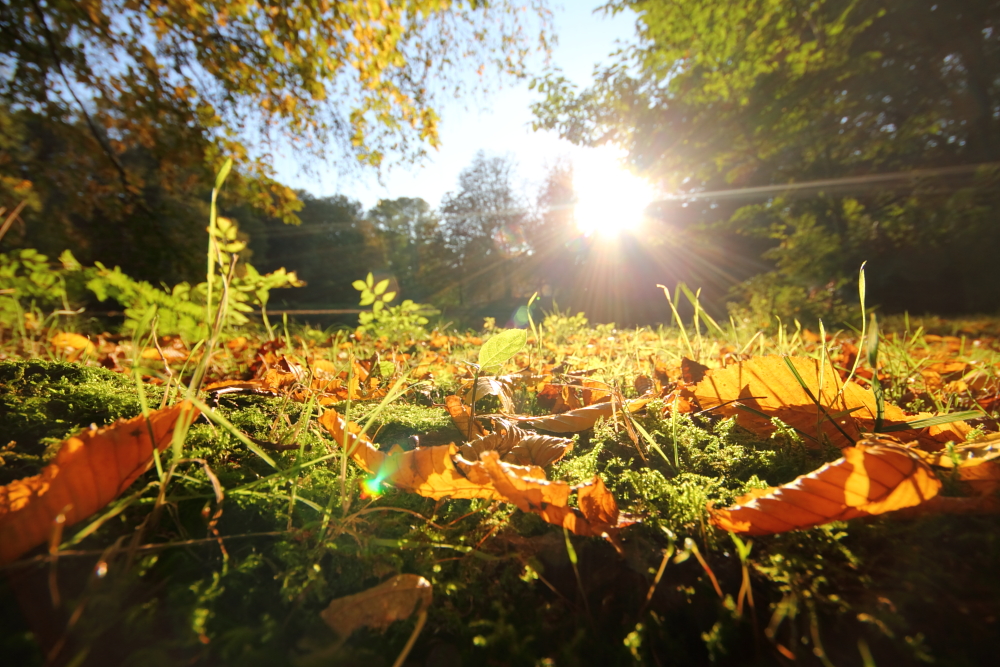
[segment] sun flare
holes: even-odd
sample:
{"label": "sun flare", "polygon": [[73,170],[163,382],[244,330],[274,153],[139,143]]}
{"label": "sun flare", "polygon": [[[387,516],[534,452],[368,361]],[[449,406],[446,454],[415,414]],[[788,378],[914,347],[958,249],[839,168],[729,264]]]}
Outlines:
{"label": "sun flare", "polygon": [[646,207],[654,198],[654,188],[644,180],[634,175],[621,165],[621,152],[603,147],[589,151],[574,160],[573,169],[574,190],[576,194],[575,219],[578,230],[587,237],[594,234],[607,238],[615,238],[624,233],[636,231],[644,220]]}

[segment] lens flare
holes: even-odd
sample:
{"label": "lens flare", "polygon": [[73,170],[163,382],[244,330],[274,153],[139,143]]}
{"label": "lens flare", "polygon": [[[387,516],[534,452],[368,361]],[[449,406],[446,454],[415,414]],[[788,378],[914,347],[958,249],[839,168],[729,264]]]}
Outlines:
{"label": "lens flare", "polygon": [[361,497],[364,499],[380,497],[384,492],[382,488],[382,481],[377,475],[376,477],[364,480],[361,483]]}
{"label": "lens flare", "polygon": [[621,163],[622,153],[609,147],[602,147],[590,151],[574,159],[573,168],[574,191],[576,195],[575,218],[578,230],[587,237],[594,234],[607,238],[615,238],[623,233],[636,231],[644,221],[646,207],[655,199],[655,189],[647,182],[628,171]]}

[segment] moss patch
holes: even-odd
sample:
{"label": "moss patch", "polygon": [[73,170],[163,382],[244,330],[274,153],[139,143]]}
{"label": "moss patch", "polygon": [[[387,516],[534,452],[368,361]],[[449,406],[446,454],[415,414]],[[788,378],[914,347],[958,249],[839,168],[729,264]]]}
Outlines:
{"label": "moss patch", "polygon": [[[136,384],[130,377],[114,373],[106,369],[61,362],[33,361],[0,361],[0,435],[4,440],[0,447],[14,441],[14,446],[0,453],[4,463],[0,470],[0,484],[37,472],[54,453],[49,446],[92,424],[107,425],[119,419],[135,417],[142,411]],[[156,408],[163,393],[159,388],[146,385],[148,402]]]}

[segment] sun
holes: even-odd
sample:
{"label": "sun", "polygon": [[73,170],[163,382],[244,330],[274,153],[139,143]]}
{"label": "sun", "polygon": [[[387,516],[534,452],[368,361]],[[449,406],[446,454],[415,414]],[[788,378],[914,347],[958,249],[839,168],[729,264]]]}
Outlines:
{"label": "sun", "polygon": [[621,165],[622,152],[609,147],[600,147],[578,155],[573,162],[573,178],[576,203],[574,207],[575,219],[578,230],[586,236],[597,235],[606,238],[615,238],[624,233],[636,231],[644,220],[646,207],[654,200],[655,190],[650,184],[630,172]]}

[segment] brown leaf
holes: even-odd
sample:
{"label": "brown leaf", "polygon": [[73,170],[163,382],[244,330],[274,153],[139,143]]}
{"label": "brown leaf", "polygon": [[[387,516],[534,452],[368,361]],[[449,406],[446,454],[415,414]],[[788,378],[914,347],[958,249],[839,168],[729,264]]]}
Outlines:
{"label": "brown leaf", "polygon": [[[785,357],[768,356],[755,358],[705,372],[704,377],[691,391],[703,409],[717,408],[716,412],[726,416],[735,416],[740,425],[756,433],[768,436],[776,430],[769,417],[775,417],[812,438],[819,439],[825,436],[837,447],[848,447],[860,438],[860,431],[852,416],[848,413],[836,418],[837,426],[824,416],[787,366]],[[840,391],[842,386],[839,375],[830,364],[823,374],[823,387],[819,387],[820,363],[814,359],[787,358],[794,366],[809,389],[831,415],[847,412],[848,402]],[[741,406],[766,414],[765,418],[740,408]],[[847,437],[838,430],[837,425],[845,432]]]}
{"label": "brown leaf", "polygon": [[[517,420],[531,427],[556,433],[571,433],[584,431],[594,426],[601,419],[610,419],[613,414],[612,402],[604,402],[558,414],[536,417],[518,417]],[[636,412],[644,407],[652,397],[641,397],[627,401],[624,406],[631,412]],[[617,409],[622,409],[619,405]]]}
{"label": "brown leaf", "polygon": [[654,392],[658,393],[656,385],[652,379],[645,375],[639,375],[633,380],[633,385],[638,394],[642,395],[647,393]]}
{"label": "brown leaf", "polygon": [[[843,448],[851,445],[862,437],[862,431],[873,432],[876,422],[877,404],[873,393],[853,383],[844,384],[831,364],[822,372],[823,386],[819,386],[821,371],[818,360],[792,357],[766,356],[736,363],[721,369],[711,369],[691,391],[703,409],[716,408],[720,414],[736,417],[741,426],[763,435],[770,435],[775,429],[770,418],[775,417],[817,441],[828,439],[833,445]],[[905,441],[916,440],[923,446],[935,449],[942,447],[949,440],[961,442],[970,428],[963,421],[951,424],[894,432],[895,436]],[[910,416],[896,406],[885,404],[883,425],[892,426],[931,416],[924,414]],[[787,364],[792,364],[805,385],[804,389]],[[818,407],[812,398],[818,399],[825,411]],[[766,418],[752,412],[765,413]]]}
{"label": "brown leaf", "polygon": [[880,514],[918,505],[937,495],[942,483],[918,455],[903,447],[877,440],[868,440],[843,450],[844,457],[756,498],[741,498],[738,505],[727,509],[711,510],[711,523],[721,529],[739,533],[756,534],[779,533],[835,521]]}
{"label": "brown leaf", "polygon": [[152,465],[153,446],[162,451],[170,444],[175,427],[180,422],[190,423],[196,414],[193,406],[185,401],[172,407],[151,412],[148,421],[141,416],[98,429],[88,429],[62,442],[54,461],[43,469],[39,475],[17,480],[0,488],[0,563],[7,563],[50,538],[53,522],[62,513],[67,527],[91,516],[118,496]]}
{"label": "brown leaf", "polygon": [[629,520],[621,522],[616,502],[599,477],[595,477],[590,483],[576,487],[580,509],[569,507],[570,492],[575,489],[564,482],[546,480],[542,477],[521,474],[516,467],[501,463],[495,452],[487,452],[481,455],[480,463],[485,468],[501,497],[524,511],[537,514],[547,522],[565,527],[575,534],[583,536],[604,536],[617,546],[616,537],[620,528],[633,522]]}
{"label": "brown leaf", "polygon": [[472,412],[470,408],[463,403],[461,397],[454,395],[445,398],[445,406],[458,430],[464,438],[468,438],[470,434],[470,421],[472,421],[471,437],[487,435],[485,430],[478,422],[471,419]]}
{"label": "brown leaf", "polygon": [[683,382],[687,384],[695,384],[702,381],[705,375],[710,369],[706,366],[685,357],[681,361],[681,377]]}
{"label": "brown leaf", "polygon": [[532,434],[522,439],[508,454],[503,456],[503,461],[519,465],[532,465],[540,467],[545,467],[562,459],[573,447],[573,440],[551,436]]}
{"label": "brown leaf", "polygon": [[528,436],[528,432],[504,420],[498,420],[499,424],[495,433],[475,437],[466,444],[460,447],[460,454],[469,461],[478,461],[482,451],[497,451],[502,458],[506,456],[521,440]]}
{"label": "brown leaf", "polygon": [[327,608],[321,612],[321,618],[341,637],[346,639],[358,628],[369,627],[383,631],[396,620],[403,620],[428,608],[432,601],[432,588],[430,583],[422,577],[414,574],[399,574],[374,587],[358,593],[333,600]]}
{"label": "brown leaf", "polygon": [[[502,411],[510,413],[514,411],[512,379],[508,376],[488,376],[480,377],[475,385],[475,399],[478,401],[488,395],[494,395],[499,398]],[[471,405],[473,390],[473,380],[468,380],[463,383],[464,392],[462,396],[463,403]]]}
{"label": "brown leaf", "polygon": [[460,455],[468,461],[478,461],[483,451],[496,451],[500,456],[502,461],[519,465],[533,465],[544,467],[561,459],[572,447],[573,441],[568,439],[536,434],[512,425],[505,420],[498,419],[499,427],[495,433],[479,437],[460,447]]}

